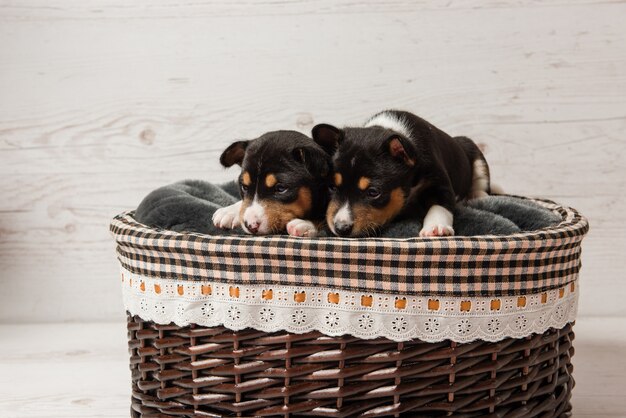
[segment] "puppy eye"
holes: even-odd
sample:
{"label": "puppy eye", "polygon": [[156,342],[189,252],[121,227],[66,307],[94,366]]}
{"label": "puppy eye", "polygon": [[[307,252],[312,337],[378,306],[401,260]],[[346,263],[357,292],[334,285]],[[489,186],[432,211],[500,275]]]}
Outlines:
{"label": "puppy eye", "polygon": [[332,193],[336,192],[337,191],[337,187],[334,185],[330,185],[329,187],[329,191]]}
{"label": "puppy eye", "polygon": [[287,187],[281,184],[277,184],[274,189],[276,193],[277,193],[281,194],[286,192],[288,189]]}
{"label": "puppy eye", "polygon": [[240,186],[243,193],[244,191],[244,193],[248,191],[249,187],[249,186],[242,184],[240,184]]}
{"label": "puppy eye", "polygon": [[376,199],[376,198],[380,197],[381,193],[375,188],[371,187],[367,189],[367,193],[368,197]]}

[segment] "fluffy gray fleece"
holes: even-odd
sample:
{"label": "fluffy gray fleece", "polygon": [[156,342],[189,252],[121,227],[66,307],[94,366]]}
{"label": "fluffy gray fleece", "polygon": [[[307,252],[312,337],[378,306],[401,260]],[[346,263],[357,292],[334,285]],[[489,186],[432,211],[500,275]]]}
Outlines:
{"label": "fluffy gray fleece", "polygon": [[[226,231],[213,226],[212,215],[216,209],[235,203],[239,198],[236,182],[218,185],[198,180],[186,180],[156,189],[144,198],[135,212],[136,221],[153,227],[183,232],[196,232],[214,235],[234,234],[239,235],[244,234],[241,229]],[[490,196],[485,198],[475,200],[458,206],[455,212],[454,223],[455,234],[460,236],[483,235],[487,234],[506,235],[522,231],[529,231],[543,228],[556,224],[561,220],[559,216],[544,208],[528,200],[507,196]],[[383,237],[417,237],[422,225],[418,220],[404,220],[393,223],[382,232]]]}

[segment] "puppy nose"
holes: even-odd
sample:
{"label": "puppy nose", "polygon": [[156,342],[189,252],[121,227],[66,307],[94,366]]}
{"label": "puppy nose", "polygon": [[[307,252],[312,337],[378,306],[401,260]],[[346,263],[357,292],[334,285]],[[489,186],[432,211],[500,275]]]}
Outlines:
{"label": "puppy nose", "polygon": [[245,224],[246,228],[251,232],[249,233],[256,234],[258,231],[259,227],[259,223],[255,222],[251,223],[245,222]]}
{"label": "puppy nose", "polygon": [[339,236],[347,236],[351,233],[353,228],[353,224],[352,223],[342,222],[337,222],[339,223],[335,223],[335,229]]}

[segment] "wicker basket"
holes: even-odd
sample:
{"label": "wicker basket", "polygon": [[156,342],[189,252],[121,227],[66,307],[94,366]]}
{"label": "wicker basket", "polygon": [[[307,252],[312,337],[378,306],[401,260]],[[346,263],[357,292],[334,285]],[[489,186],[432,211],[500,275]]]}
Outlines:
{"label": "wicker basket", "polygon": [[133,417],[310,416],[347,417],[405,416],[410,417],[563,417],[571,415],[573,321],[576,313],[580,259],[580,243],[588,228],[587,221],[574,210],[546,201],[536,201],[562,216],[562,223],[552,228],[504,237],[490,236],[423,239],[320,239],[300,240],[283,237],[216,237],[156,230],[136,222],[130,212],[117,216],[111,224],[122,269],[124,299],[127,310],[133,391],[131,413]]}

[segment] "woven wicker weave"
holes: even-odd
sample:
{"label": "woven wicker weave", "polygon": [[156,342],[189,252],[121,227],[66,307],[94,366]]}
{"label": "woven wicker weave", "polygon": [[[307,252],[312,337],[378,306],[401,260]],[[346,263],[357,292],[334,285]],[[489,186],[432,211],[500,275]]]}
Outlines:
{"label": "woven wicker weave", "polygon": [[270,334],[250,329],[235,332],[222,327],[159,325],[129,315],[128,324],[133,388],[132,417],[164,417],[279,416],[376,417],[380,416],[425,417],[443,416],[464,417],[566,417],[571,415],[570,395],[573,384],[571,358],[574,352],[572,341],[574,337],[571,324],[559,330],[551,329],[543,334],[520,339],[506,339],[496,343],[479,341],[463,344],[446,341],[439,343],[426,343],[416,340],[400,343],[384,339],[366,340],[349,337],[329,337],[316,332],[301,335],[282,332]]}

